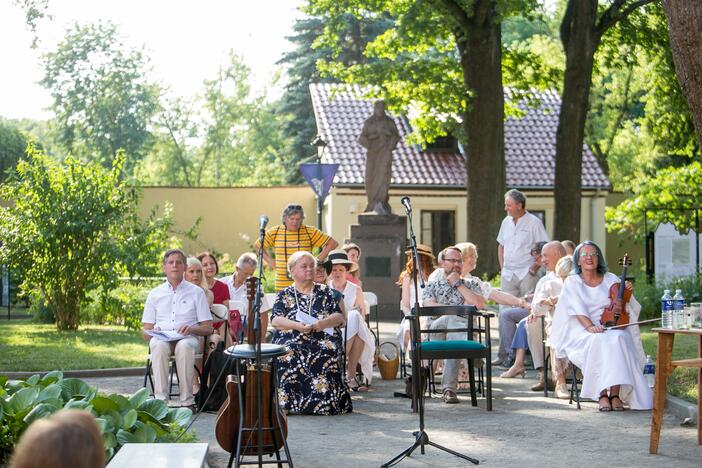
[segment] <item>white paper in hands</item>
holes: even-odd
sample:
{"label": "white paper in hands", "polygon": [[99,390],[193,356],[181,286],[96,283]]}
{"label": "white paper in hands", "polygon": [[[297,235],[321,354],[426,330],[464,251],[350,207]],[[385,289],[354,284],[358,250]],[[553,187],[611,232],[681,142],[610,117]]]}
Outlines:
{"label": "white paper in hands", "polygon": [[161,341],[176,341],[185,338],[185,336],[174,330],[155,330],[146,330],[147,334]]}
{"label": "white paper in hands", "polygon": [[[312,316],[302,311],[298,310],[295,317],[297,321],[306,325],[312,325],[317,324],[318,320]],[[332,337],[334,331],[335,330],[331,327],[323,329],[323,331]]]}

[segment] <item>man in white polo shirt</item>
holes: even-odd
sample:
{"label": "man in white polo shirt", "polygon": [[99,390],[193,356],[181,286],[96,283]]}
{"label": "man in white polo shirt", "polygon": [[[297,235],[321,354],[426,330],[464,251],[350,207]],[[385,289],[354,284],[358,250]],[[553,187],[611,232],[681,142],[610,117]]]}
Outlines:
{"label": "man in white polo shirt", "polygon": [[[532,292],[539,278],[529,270],[533,263],[531,252],[532,245],[540,241],[548,242],[549,239],[543,224],[539,218],[525,210],[526,198],[524,194],[518,190],[512,189],[505,194],[505,210],[508,214],[503,220],[497,237],[498,247],[498,258],[501,269],[501,280],[500,289],[504,292],[517,297],[523,297]],[[495,363],[501,362],[507,357],[502,353],[498,353],[498,358]],[[498,348],[503,351],[504,346]]]}
{"label": "man in white polo shirt", "polygon": [[[164,254],[162,268],[166,278],[165,282],[151,291],[147,297],[142,318],[144,339],[149,343],[152,363],[155,398],[167,401],[169,396],[168,387],[168,367],[170,354],[174,353],[179,380],[180,396],[179,406],[190,406],[194,405],[193,392],[193,384],[195,355],[200,345],[199,336],[207,336],[213,333],[212,318],[204,292],[202,288],[184,280],[183,275],[186,268],[186,256],[180,249],[171,249]],[[150,335],[149,331],[177,332],[182,338],[167,341]]]}

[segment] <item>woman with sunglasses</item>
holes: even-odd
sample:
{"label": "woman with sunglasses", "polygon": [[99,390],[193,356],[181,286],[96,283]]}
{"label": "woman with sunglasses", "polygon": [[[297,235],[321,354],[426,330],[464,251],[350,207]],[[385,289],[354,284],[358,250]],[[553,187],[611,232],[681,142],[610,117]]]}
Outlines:
{"label": "woman with sunglasses", "polygon": [[[602,312],[610,303],[609,291],[611,285],[620,281],[616,275],[609,273],[600,248],[593,241],[585,241],[576,248],[573,257],[575,274],[567,277],[557,303],[551,331],[551,342],[558,358],[567,358],[582,371],[583,377],[581,396],[599,401],[599,411],[622,411],[626,402],[631,409],[647,410],[652,408],[652,393],[645,380],[642,372],[645,360],[638,326],[634,325],[621,329],[606,329],[599,323]],[[633,296],[626,306],[632,323],[637,320],[641,309],[640,305]],[[630,290],[631,284],[627,282],[626,288]]]}
{"label": "woman with sunglasses", "polygon": [[[338,247],[338,242],[328,235],[313,226],[304,225],[304,211],[301,205],[290,204],[283,211],[281,219],[282,224],[266,229],[263,245],[263,259],[269,267],[275,270],[275,288],[277,292],[294,283],[287,269],[287,262],[291,255],[298,251],[304,251],[311,252],[319,247],[321,251],[317,257],[318,261],[324,260],[330,251]],[[275,260],[269,253],[270,248],[275,252]],[[258,239],[254,246],[258,251],[260,244]]]}

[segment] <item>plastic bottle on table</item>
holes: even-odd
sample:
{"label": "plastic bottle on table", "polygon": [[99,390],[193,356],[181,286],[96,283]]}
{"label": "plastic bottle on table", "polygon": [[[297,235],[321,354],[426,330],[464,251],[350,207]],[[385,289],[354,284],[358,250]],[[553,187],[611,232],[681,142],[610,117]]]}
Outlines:
{"label": "plastic bottle on table", "polygon": [[674,328],[678,329],[682,329],[686,328],[684,309],[685,305],[685,300],[682,294],[681,289],[676,289],[675,295],[673,297],[673,316]]}
{"label": "plastic bottle on table", "polygon": [[661,326],[664,328],[673,328],[672,318],[673,314],[673,299],[670,294],[670,290],[664,289],[664,294],[661,299]]}

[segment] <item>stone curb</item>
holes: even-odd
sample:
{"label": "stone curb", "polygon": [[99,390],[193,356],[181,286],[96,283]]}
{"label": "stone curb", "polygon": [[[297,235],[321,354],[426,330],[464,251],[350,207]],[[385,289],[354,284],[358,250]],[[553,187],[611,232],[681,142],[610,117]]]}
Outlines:
{"label": "stone curb", "polygon": [[[88,378],[101,377],[112,377],[135,376],[143,376],[145,372],[145,367],[132,367],[130,368],[116,368],[100,369],[78,370],[70,370],[62,371],[65,378],[66,377]],[[25,379],[37,374],[43,375],[47,373],[46,371],[26,372],[8,372],[0,371],[0,375],[6,376],[10,379]]]}
{"label": "stone curb", "polygon": [[696,425],[697,417],[697,406],[694,404],[680,398],[668,394],[666,400],[666,409],[681,419],[690,418],[692,425]]}

